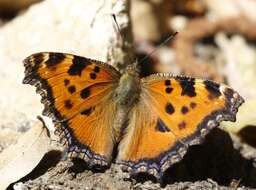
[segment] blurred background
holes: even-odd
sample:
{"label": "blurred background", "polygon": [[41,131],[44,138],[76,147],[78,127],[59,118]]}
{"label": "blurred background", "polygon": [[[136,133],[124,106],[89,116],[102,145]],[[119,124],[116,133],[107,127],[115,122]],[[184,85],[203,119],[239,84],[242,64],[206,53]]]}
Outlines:
{"label": "blurred background", "polygon": [[[238,114],[238,120],[235,124],[225,123],[224,128],[237,134],[245,141],[251,145],[256,146],[256,115],[254,110],[256,107],[256,0],[153,0],[131,0],[131,16],[135,50],[138,58],[144,58],[146,54],[150,57],[142,63],[142,76],[146,76],[153,73],[160,72],[168,72],[196,77],[211,79],[229,85],[237,91],[246,99],[246,103],[242,106]],[[31,5],[40,2],[40,0],[0,0],[0,29],[16,18],[23,14]],[[180,32],[173,39],[163,44],[166,39],[176,31]],[[154,54],[149,53],[158,49]]]}

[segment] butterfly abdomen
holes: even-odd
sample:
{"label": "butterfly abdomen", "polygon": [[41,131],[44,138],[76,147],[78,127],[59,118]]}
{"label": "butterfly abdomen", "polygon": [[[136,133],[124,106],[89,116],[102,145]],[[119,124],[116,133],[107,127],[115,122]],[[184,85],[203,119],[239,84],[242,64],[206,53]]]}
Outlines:
{"label": "butterfly abdomen", "polygon": [[137,74],[126,72],[120,78],[118,86],[114,92],[113,101],[116,102],[117,106],[116,120],[114,121],[114,125],[113,125],[116,142],[119,142],[127,126],[127,121],[129,113],[139,100],[140,99],[141,89],[140,79]]}

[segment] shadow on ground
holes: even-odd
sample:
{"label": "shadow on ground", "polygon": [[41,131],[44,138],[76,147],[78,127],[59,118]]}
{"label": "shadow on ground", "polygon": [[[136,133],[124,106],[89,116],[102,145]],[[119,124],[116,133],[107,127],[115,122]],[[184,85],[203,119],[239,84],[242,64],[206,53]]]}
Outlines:
{"label": "shadow on ground", "polygon": [[[211,133],[207,135],[203,144],[199,145],[191,146],[186,154],[182,160],[171,167],[166,171],[163,180],[163,186],[177,182],[183,182],[187,181],[192,182],[204,180],[211,179],[215,181],[220,185],[229,186],[234,179],[240,181],[239,185],[249,187],[256,187],[256,169],[253,165],[253,160],[248,160],[243,157],[238,150],[234,149],[233,145],[233,141],[228,133],[220,129],[216,128]],[[143,176],[138,176],[138,179],[141,183],[150,178]]]}

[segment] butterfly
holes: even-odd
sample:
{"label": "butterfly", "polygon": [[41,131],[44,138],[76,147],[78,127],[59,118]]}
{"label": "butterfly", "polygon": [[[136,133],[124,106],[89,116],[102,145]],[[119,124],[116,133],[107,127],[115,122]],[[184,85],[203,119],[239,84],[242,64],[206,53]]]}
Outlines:
{"label": "butterfly", "polygon": [[90,166],[108,167],[112,161],[113,150],[117,148],[116,162],[121,165],[123,170],[135,174],[143,172],[150,174],[159,179],[170,166],[181,160],[190,145],[201,143],[207,133],[224,120],[235,122],[238,108],[244,101],[239,94],[228,86],[211,81],[182,76],[177,76],[167,73],[160,73],[141,78],[135,64],[128,65],[122,74],[113,67],[103,62],[71,54],[48,52],[32,54],[24,60],[25,72],[23,83],[36,86],[36,92],[42,96],[41,101],[44,105],[43,115],[51,117],[55,125],[56,132],[66,145],[69,157],[83,159]]}

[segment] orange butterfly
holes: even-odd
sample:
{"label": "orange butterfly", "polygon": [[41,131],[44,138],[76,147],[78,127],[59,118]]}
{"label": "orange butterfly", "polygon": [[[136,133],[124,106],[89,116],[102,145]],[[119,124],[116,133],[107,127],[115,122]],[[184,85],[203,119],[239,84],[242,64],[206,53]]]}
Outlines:
{"label": "orange butterfly", "polygon": [[42,97],[42,103],[46,106],[42,114],[52,118],[55,124],[56,130],[67,145],[69,156],[83,159],[91,166],[95,165],[108,166],[111,160],[113,149],[118,144],[117,163],[121,164],[123,169],[133,174],[144,172],[153,175],[159,179],[165,170],[173,164],[181,160],[186,152],[189,145],[198,144],[210,130],[224,120],[235,121],[238,108],[244,101],[242,97],[232,89],[209,80],[204,80],[172,75],[168,73],[161,73],[140,79],[134,65],[128,66],[122,75],[111,66],[102,62],[70,54],[44,52],[31,55],[24,60],[25,70],[25,77],[23,83],[36,86],[36,90]]}

